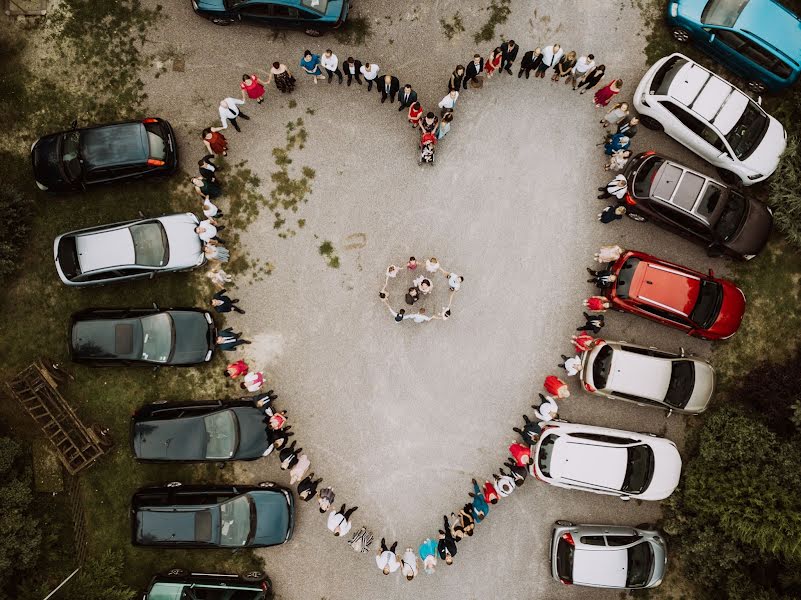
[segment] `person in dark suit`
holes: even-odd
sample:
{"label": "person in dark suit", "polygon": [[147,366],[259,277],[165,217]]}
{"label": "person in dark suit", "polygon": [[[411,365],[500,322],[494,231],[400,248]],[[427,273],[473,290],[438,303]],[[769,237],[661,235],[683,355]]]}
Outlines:
{"label": "person in dark suit", "polygon": [[231,299],[229,296],[225,295],[226,290],[224,288],[223,290],[216,292],[213,297],[211,303],[212,307],[219,313],[226,313],[232,311],[242,314],[246,314],[244,310],[237,306],[239,299]]}
{"label": "person in dark suit", "polygon": [[410,106],[417,101],[417,93],[412,88],[411,84],[406,84],[402,90],[398,94],[398,99],[400,103],[399,111],[406,109]]}
{"label": "person in dark suit", "polygon": [[394,103],[396,94],[398,93],[400,87],[399,80],[397,77],[389,75],[385,75],[383,81],[379,87],[379,90],[381,94],[381,102],[384,103],[388,96],[391,103]]}
{"label": "person in dark suit", "polygon": [[501,70],[505,70],[508,74],[512,75],[511,67],[516,59],[520,47],[515,44],[514,40],[509,40],[500,45],[502,56]]}
{"label": "person in dark suit", "polygon": [[469,63],[466,68],[463,80],[463,89],[467,89],[469,81],[474,80],[483,72],[484,64],[484,60],[479,54],[475,54],[472,62]]}
{"label": "person in dark suit", "polygon": [[530,72],[538,67],[542,63],[543,57],[541,50],[538,46],[537,49],[526,52],[521,59],[520,69],[518,74],[518,78],[521,78],[524,72],[527,80],[530,76]]}
{"label": "person in dark suit", "polygon": [[249,344],[252,342],[242,339],[241,338],[242,333],[235,333],[230,327],[218,332],[215,342],[215,347],[223,351],[233,351],[239,346],[245,344]]}
{"label": "person in dark suit", "polygon": [[354,78],[359,85],[363,85],[360,76],[360,70],[362,63],[351,56],[342,64],[342,69],[347,78],[347,85],[350,86]]}

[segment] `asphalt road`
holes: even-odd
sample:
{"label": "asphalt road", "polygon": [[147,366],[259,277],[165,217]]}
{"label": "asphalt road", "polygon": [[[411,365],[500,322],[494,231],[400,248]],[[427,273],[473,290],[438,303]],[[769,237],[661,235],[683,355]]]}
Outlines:
{"label": "asphalt road", "polygon": [[[504,74],[493,77],[482,90],[468,90],[460,97],[451,134],[439,145],[435,167],[417,166],[416,137],[394,105],[381,105],[375,92],[300,79],[294,108],[271,87],[265,105],[247,107],[253,118],[230,136],[232,160],[246,159],[269,192],[269,173],[275,170],[271,150],[284,144],[284,123],[302,115],[310,136],[304,149],[293,151],[292,175],[306,164],[316,170],[311,197],[297,214],[307,225],[288,241],[276,237],[269,213],[257,219],[241,237],[249,258],[272,262],[275,272],[258,282],[241,281],[236,292],[248,313],[227,319],[255,342],[243,353],[254,367],[264,368],[316,473],[336,489],[338,503],[358,504],[354,529],[364,524],[380,536],[415,548],[441,526],[442,515],[466,503],[471,477],[488,478],[503,461],[515,427],[569,346],[570,335],[582,320],[581,300],[593,293],[584,270],[601,244],[618,243],[700,269],[725,269],[725,261],[708,259],[700,248],[650,225],[624,221],[602,226],[594,217],[605,206],[594,190],[611,178],[602,170],[601,129],[590,99],[546,80],[521,80]],[[615,598],[618,594],[564,586],[551,580],[547,553],[553,520],[633,525],[658,518],[659,505],[558,489],[533,480],[495,507],[472,539],[461,543],[454,565],[408,583],[397,574],[383,579],[370,555],[357,555],[325,529],[325,520],[312,504],[299,506],[295,538],[284,546],[260,551],[280,598],[343,600],[414,598]],[[147,83],[151,107],[178,127],[185,169],[192,171],[203,150],[196,133],[215,120],[218,99],[237,94],[241,74],[279,60],[295,68],[304,47],[320,52],[330,45],[342,60],[351,54],[413,83],[427,109],[445,95],[447,79],[455,64],[467,62],[475,51],[471,35],[487,19],[481,3],[448,1],[388,5],[375,1],[360,2],[356,11],[371,19],[373,36],[364,47],[340,47],[334,38],[311,39],[294,32],[274,40],[270,31],[246,25],[219,28],[193,15],[188,0],[164,7],[172,19],[149,37],[155,50],[185,56],[184,72],[169,71]],[[516,39],[525,49],[558,41],[607,64],[609,74],[623,78],[625,100],[645,70],[639,10],[627,3],[567,1],[549,3],[547,13],[533,3],[514,1],[510,20],[495,33]],[[438,257],[443,266],[466,276],[449,321],[395,324],[377,296],[387,264],[404,264],[409,255]],[[571,421],[662,434],[681,444],[687,417],[666,417],[661,412],[582,394],[573,380],[573,397],[561,404],[561,416]],[[628,315],[610,314],[604,337],[709,355],[710,345]],[[632,149],[658,149],[697,167],[700,162],[665,136],[641,130]],[[236,468],[241,480],[289,482],[271,458]],[[447,41],[438,22],[459,10],[468,31]],[[338,269],[328,267],[317,249],[322,240],[331,240],[342,263]],[[428,310],[439,310],[445,297],[445,279],[439,277]]]}

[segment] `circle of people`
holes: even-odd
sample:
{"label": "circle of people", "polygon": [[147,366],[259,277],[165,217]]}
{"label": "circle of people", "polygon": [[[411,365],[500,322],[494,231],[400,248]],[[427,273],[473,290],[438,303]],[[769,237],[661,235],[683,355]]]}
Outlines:
{"label": "circle of people", "polygon": [[[540,393],[532,418],[524,414],[522,426],[512,428],[520,437],[508,446],[509,457],[483,485],[473,478],[468,502],[456,512],[443,515],[443,525],[436,536],[426,538],[416,550],[408,546],[401,556],[397,551],[398,541],[388,544],[383,537],[375,553],[376,564],[384,575],[400,571],[409,582],[418,574],[420,564],[427,574],[434,573],[438,559],[451,566],[458,551],[457,542],[474,534],[475,527],[488,516],[490,508],[516,491],[533,471],[531,452],[546,422],[559,418],[557,402],[571,397],[567,382],[555,375],[548,375],[543,383],[546,394]],[[424,111],[410,83],[400,87],[398,78],[388,74],[378,80],[379,65],[348,58],[342,65],[330,48],[320,55],[305,50],[298,66],[316,83],[321,80],[355,83],[371,91],[374,84],[383,102],[399,100],[399,112],[405,110],[411,127],[420,131],[421,160],[433,162],[433,146],[449,132],[460,91],[482,88],[485,81],[504,72],[510,75],[520,49],[512,39],[493,49],[485,60],[479,53],[465,66],[457,65],[448,81],[448,93],[439,104],[440,116]],[[231,258],[219,234],[225,227],[219,223],[224,214],[213,201],[222,195],[221,169],[214,161],[215,156],[228,156],[228,141],[222,132],[230,127],[240,133],[239,119],[250,120],[240,107],[250,100],[261,106],[265,101],[266,88],[273,81],[281,94],[291,94],[298,82],[286,65],[275,61],[263,81],[256,73],[244,74],[240,84],[241,98],[227,97],[219,103],[220,126],[206,128],[201,132],[206,154],[198,161],[199,175],[190,179],[201,200],[204,217],[195,230],[204,244],[204,254],[212,267],[206,275],[216,289],[210,303],[217,313],[246,313],[225,291],[232,279],[221,266]],[[290,471],[290,485],[296,485],[299,498],[306,502],[316,499],[321,514],[327,514],[327,527],[337,538],[350,534],[356,506],[335,506],[335,490],[330,486],[317,490],[322,480],[310,471],[311,461],[293,437],[286,410],[277,411],[275,390],[261,391],[267,380],[263,371],[253,371],[243,359],[229,363],[223,375],[232,380],[241,379],[240,388],[256,395],[248,398],[264,413],[265,429],[269,445],[267,454],[277,454],[281,469]],[[558,43],[543,48],[538,47],[522,54],[517,77],[544,79],[549,70],[551,82],[563,81],[581,95],[594,88],[605,78],[606,66],[597,64],[592,54],[578,57],[575,51],[564,52]],[[425,272],[416,277],[404,296],[407,305],[413,306],[434,287],[431,278],[441,272],[447,279],[450,293],[448,304],[440,313],[428,316],[423,308],[411,316],[391,307],[386,286],[401,270],[393,264],[387,268],[384,288],[378,293],[397,323],[409,319],[419,323],[451,317],[451,301],[465,278],[445,270],[434,257],[425,261]],[[609,158],[605,170],[621,170],[631,154],[629,146],[637,131],[638,119],[630,114],[627,102],[614,104],[600,122],[605,130],[614,125],[616,131],[605,134],[601,144]],[[604,312],[611,306],[603,295],[593,295],[583,301],[585,322],[570,339],[576,353],[572,356],[562,355],[561,367],[568,378],[579,374],[582,355],[604,340],[594,337],[604,326]],[[587,269],[594,284],[602,291],[616,281],[609,268],[625,251],[615,244],[602,247],[593,258],[607,267],[600,270]],[[250,342],[228,327],[217,334],[216,347],[223,351],[234,351]],[[614,78],[593,95],[594,108],[606,107],[622,88],[622,81]],[[348,543],[356,552],[369,552],[373,542],[373,533],[363,526],[351,535]],[[600,190],[599,198],[615,197],[619,202],[625,197],[626,179],[621,174]],[[625,215],[625,205],[607,207],[597,218],[605,224]],[[413,275],[419,265],[411,256],[405,268]],[[422,155],[428,151],[431,161]]]}

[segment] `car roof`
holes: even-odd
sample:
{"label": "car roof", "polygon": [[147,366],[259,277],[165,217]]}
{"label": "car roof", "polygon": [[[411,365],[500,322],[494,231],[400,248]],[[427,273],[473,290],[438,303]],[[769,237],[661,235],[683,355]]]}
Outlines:
{"label": "car roof", "polygon": [[666,396],[672,373],[672,361],[669,359],[631,352],[613,346],[612,362],[607,380],[606,389],[615,392],[620,392],[646,398],[657,401],[663,401]]}
{"label": "car roof", "polygon": [[586,546],[574,549],[573,570],[573,582],[577,584],[587,584],[611,587],[625,587],[626,583],[628,564],[628,550],[624,548],[601,546],[595,546],[590,549]]}
{"label": "car roof", "polygon": [[84,167],[90,170],[146,162],[149,155],[149,143],[146,129],[141,122],[133,122],[100,126],[83,130],[81,132],[80,149]]}
{"label": "car roof", "polygon": [[172,543],[215,543],[215,532],[219,527],[219,508],[215,505],[204,505],[200,506],[169,506],[140,508],[137,513],[138,534],[141,541],[164,541]]}
{"label": "car roof", "polygon": [[108,230],[75,235],[75,247],[81,272],[85,273],[115,267],[135,264],[135,250],[133,240],[128,225]]}
{"label": "car roof", "polygon": [[217,412],[224,412],[230,409],[224,409],[199,416],[194,415],[180,418],[143,420],[136,423],[134,427],[134,442],[138,458],[174,460],[199,460],[205,458],[206,452],[207,432],[205,424],[206,417]]}
{"label": "car roof", "polygon": [[[652,198],[670,205],[708,224],[716,223],[726,204],[723,199],[729,192],[728,188],[719,182],[703,174],[693,170],[666,157],[656,156],[657,160],[663,161],[652,181],[649,193]],[[721,194],[711,212],[702,212],[703,201],[712,187],[720,190]]]}
{"label": "car roof", "polygon": [[76,355],[89,358],[103,358],[136,359],[140,358],[142,353],[142,326],[140,320],[136,318],[124,319],[113,319],[91,318],[93,319],[76,320],[72,326],[71,337],[72,347]]}
{"label": "car roof", "polygon": [[616,447],[604,445],[594,441],[572,437],[568,434],[559,436],[554,445],[550,469],[550,474],[554,478],[592,485],[619,491],[622,487],[627,465],[628,453],[626,447]]}
{"label": "car roof", "polygon": [[796,68],[801,62],[801,22],[797,16],[781,4],[772,0],[750,0],[743,9],[735,24],[735,28],[746,32],[762,40],[784,55],[782,59],[790,59]]}
{"label": "car roof", "polygon": [[630,288],[629,296],[640,301],[687,317],[695,306],[700,289],[701,282],[698,276],[679,271],[670,266],[660,264],[641,258],[633,276]]}

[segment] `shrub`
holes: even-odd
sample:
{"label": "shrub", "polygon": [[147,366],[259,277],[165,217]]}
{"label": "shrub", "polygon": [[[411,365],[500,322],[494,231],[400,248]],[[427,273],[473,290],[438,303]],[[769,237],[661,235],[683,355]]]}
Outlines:
{"label": "shrub", "polygon": [[[28,240],[29,228],[33,206],[32,201],[17,188],[8,184],[0,184],[0,214],[4,215],[0,223],[0,278],[4,279],[15,272],[20,265],[21,261],[22,250]],[[0,162],[7,163],[0,155]]]}
{"label": "shrub", "polygon": [[776,225],[794,246],[801,248],[801,156],[798,152],[798,136],[789,136],[787,148],[776,171],[770,178],[769,197],[768,201],[774,210],[774,220]]}

